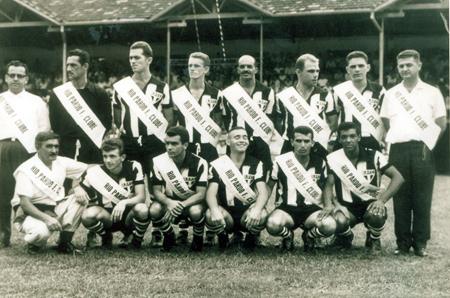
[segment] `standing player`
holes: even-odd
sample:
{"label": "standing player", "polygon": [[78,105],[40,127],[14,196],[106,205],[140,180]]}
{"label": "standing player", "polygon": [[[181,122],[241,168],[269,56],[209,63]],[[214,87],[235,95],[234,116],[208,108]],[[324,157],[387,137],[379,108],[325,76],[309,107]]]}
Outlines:
{"label": "standing player", "polygon": [[[267,230],[271,235],[283,237],[282,250],[292,251],[294,247],[294,230],[300,226],[304,231],[302,237],[304,244],[304,251],[310,251],[314,248],[315,238],[332,236],[336,228],[336,223],[331,214],[333,209],[332,200],[332,189],[327,182],[330,178],[327,172],[327,166],[325,160],[318,154],[311,151],[314,145],[312,128],[304,126],[297,126],[291,133],[290,138],[293,151],[284,154],[277,157],[271,174],[270,189],[277,182],[276,192],[277,200],[282,202],[269,216],[267,224]],[[308,190],[316,188],[317,192],[313,193]],[[299,179],[306,182],[298,183]],[[295,172],[300,173],[298,177]]]}
{"label": "standing player", "polygon": [[[237,72],[239,76],[239,84],[250,96],[253,100],[257,102],[260,109],[267,115],[274,125],[277,128],[275,105],[275,95],[273,89],[265,86],[260,82],[256,80],[256,74],[258,70],[256,65],[256,61],[252,56],[244,55],[239,58]],[[254,135],[253,129],[248,125],[244,119],[224,98],[224,120],[226,128],[230,129],[236,126],[240,126],[245,127],[250,141],[249,147],[247,151],[248,154],[264,162],[266,170],[270,169],[272,166],[271,154],[269,146],[260,136]]]}
{"label": "standing player", "polygon": [[14,174],[16,181],[15,195],[11,203],[15,211],[15,222],[20,232],[26,233],[24,238],[28,245],[28,251],[33,254],[45,246],[52,232],[60,231],[60,239],[57,250],[62,253],[80,253],[71,242],[73,235],[81,220],[81,216],[87,199],[87,195],[83,188],[78,185],[74,189],[74,195],[65,197],[63,183],[66,177],[77,181],[86,169],[87,165],[68,158],[58,156],[59,146],[59,136],[51,131],[38,133],[35,140],[37,153],[18,167]]}
{"label": "standing player", "polygon": [[[144,172],[148,177],[152,168],[152,159],[156,156],[165,152],[164,143],[152,133],[149,130],[141,120],[133,112],[123,99],[116,93],[114,93],[114,121],[117,126],[120,127],[121,137],[124,142],[125,153],[128,159],[140,162],[143,167]],[[169,127],[173,125],[173,107],[170,95],[169,85],[157,79],[150,71],[150,66],[153,60],[153,50],[147,42],[141,41],[137,41],[130,46],[129,57],[130,65],[133,73],[132,79],[142,90],[154,107],[161,112],[169,123]],[[161,240],[161,233],[155,229],[152,234],[152,243],[157,246]]]}
{"label": "standing player", "polygon": [[[102,159],[100,150],[86,133],[76,122],[72,115],[66,109],[53,92],[49,102],[50,120],[52,128],[61,138],[61,144],[60,153],[61,155],[87,163],[101,163]],[[111,100],[106,92],[101,88],[87,79],[90,60],[90,56],[86,51],[79,49],[69,51],[66,63],[67,67],[67,76],[93,113],[100,121],[107,130],[111,129],[112,122],[111,105]],[[80,145],[78,153],[77,151],[77,141]]]}
{"label": "standing player", "polygon": [[[223,156],[217,160],[211,163],[210,176],[209,184],[206,196],[206,200],[209,208],[206,213],[206,222],[210,230],[218,233],[219,248],[223,250],[228,246],[228,233],[231,232],[243,231],[247,232],[244,242],[244,248],[251,250],[255,248],[259,234],[264,229],[267,217],[267,212],[265,208],[268,198],[267,187],[265,181],[266,174],[262,162],[251,156],[246,153],[249,143],[247,132],[243,127],[234,127],[228,133],[227,144],[230,148],[230,152],[229,156]],[[245,189],[248,189],[248,193],[253,193],[250,195],[244,196]],[[232,174],[233,178],[229,178]]]}
{"label": "standing player", "polygon": [[[8,63],[6,67],[5,81],[8,86],[8,90],[0,95],[0,207],[0,248],[9,246],[11,233],[11,200],[14,194],[15,182],[13,178],[13,173],[19,165],[29,158],[31,153],[35,152],[34,143],[34,139],[37,133],[41,131],[46,131],[50,129],[48,110],[44,101],[40,98],[28,92],[24,88],[28,81],[28,70],[27,65],[19,61],[15,60]],[[29,130],[20,130],[16,123],[23,123]],[[11,118],[10,115],[17,115]]]}
{"label": "standing player", "polygon": [[[145,202],[144,176],[141,165],[135,161],[125,160],[125,155],[123,152],[123,143],[120,139],[112,138],[104,141],[101,148],[104,162],[102,166],[99,165],[89,168],[82,180],[81,185],[85,188],[91,199],[96,201],[96,205],[88,208],[83,212],[82,219],[83,225],[88,229],[98,234],[102,237],[102,246],[107,247],[112,247],[112,232],[119,230],[123,232],[125,236],[122,245],[126,247],[130,246],[136,248],[140,248],[145,233],[150,222],[148,208]],[[130,234],[132,237],[130,241]]]}
{"label": "standing player", "polygon": [[154,225],[160,228],[164,235],[163,249],[168,252],[175,244],[175,235],[172,227],[172,223],[176,223],[183,219],[188,219],[193,225],[193,238],[191,246],[191,251],[201,251],[203,247],[204,221],[204,202],[207,184],[208,168],[207,162],[202,158],[188,151],[189,135],[186,129],[180,126],[176,126],[168,129],[166,133],[165,144],[167,152],[158,156],[153,159],[153,168],[150,181],[154,195],[154,201],[150,207],[150,215]]}
{"label": "standing player", "polygon": [[[318,86],[318,81],[320,70],[319,63],[319,59],[310,54],[305,54],[298,57],[295,64],[297,79],[297,83],[294,87],[298,93],[318,116],[326,123],[327,119],[329,119],[331,115],[335,115],[337,111],[327,108],[330,106],[334,106],[332,102],[328,102],[330,97],[327,98],[327,91]],[[281,153],[284,153],[292,151],[291,141],[288,137],[293,135],[294,128],[300,125],[301,119],[294,117],[284,105],[282,101],[278,98],[277,103],[278,104],[282,120],[282,124],[284,143]],[[317,152],[321,157],[325,158],[327,154],[327,149],[317,142],[314,142],[314,145],[312,149],[313,152]],[[327,110],[331,110],[326,115],[325,111]]]}
{"label": "standing player", "polygon": [[398,245],[397,254],[407,254],[412,246],[416,255],[421,256],[427,256],[426,245],[430,237],[430,215],[435,171],[432,150],[438,139],[446,129],[446,110],[443,97],[439,89],[423,82],[419,75],[422,65],[419,53],[415,50],[405,50],[397,55],[397,69],[403,81],[389,90],[381,112],[385,126],[388,131],[385,141],[391,144],[389,157],[389,161],[398,168],[406,181],[394,198],[395,230]]}
{"label": "standing player", "polygon": [[333,110],[338,114],[330,117],[330,125],[333,130],[337,129],[338,124],[344,122],[354,122],[361,126],[361,146],[377,150],[381,149],[384,130],[379,114],[385,92],[385,89],[377,83],[368,81],[367,75],[371,68],[369,63],[367,54],[361,51],[351,51],[346,58],[347,63],[346,70],[350,80],[333,87],[328,95],[328,99],[335,104],[328,106],[326,112],[330,114]]}
{"label": "standing player", "polygon": [[[355,122],[342,122],[338,128],[338,140],[343,148],[332,153],[327,156],[328,162],[333,174],[327,183],[335,186],[337,200],[334,214],[337,224],[335,245],[347,249],[351,248],[354,236],[351,228],[357,224],[363,222],[367,229],[365,246],[371,251],[381,251],[381,243],[380,238],[387,216],[385,204],[399,189],[404,180],[396,168],[388,163],[386,157],[380,152],[360,146],[361,135],[360,128]],[[379,189],[382,175],[386,175],[391,179],[389,184],[385,190]]]}

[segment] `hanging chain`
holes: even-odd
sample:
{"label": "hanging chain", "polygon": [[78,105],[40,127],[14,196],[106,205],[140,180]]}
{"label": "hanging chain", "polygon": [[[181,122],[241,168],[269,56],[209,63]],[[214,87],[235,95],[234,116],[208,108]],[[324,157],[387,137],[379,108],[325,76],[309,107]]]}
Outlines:
{"label": "hanging chain", "polygon": [[221,18],[220,13],[220,9],[219,0],[216,0],[216,6],[218,19],[218,23],[220,35],[220,39],[222,51],[224,61],[226,61],[226,52],[224,40],[224,36],[223,31]]}
{"label": "hanging chain", "polygon": [[196,32],[197,45],[198,51],[202,52],[201,51],[200,36],[198,26],[197,19],[197,15],[194,0],[191,0],[191,2],[193,13],[195,18],[194,19],[195,28]]}

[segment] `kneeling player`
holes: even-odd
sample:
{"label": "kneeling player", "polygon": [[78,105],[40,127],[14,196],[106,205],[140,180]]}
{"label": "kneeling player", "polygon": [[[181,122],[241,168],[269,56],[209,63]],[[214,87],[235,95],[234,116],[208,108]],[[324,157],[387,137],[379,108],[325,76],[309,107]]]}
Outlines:
{"label": "kneeling player", "polygon": [[326,162],[317,154],[312,153],[313,142],[313,131],[307,126],[298,126],[293,130],[293,134],[290,138],[293,150],[277,157],[271,174],[270,187],[277,183],[276,194],[278,200],[282,202],[269,216],[267,224],[267,230],[271,235],[283,237],[282,249],[289,251],[294,249],[293,232],[298,226],[304,230],[302,236],[305,251],[310,251],[314,248],[315,238],[332,236],[335,231],[337,222],[330,215],[333,209],[332,202],[332,187],[326,185],[328,179]]}
{"label": "kneeling player", "polygon": [[230,156],[225,155],[216,160],[211,163],[211,172],[206,199],[209,208],[206,213],[206,222],[210,230],[217,233],[220,249],[225,249],[228,244],[228,232],[248,231],[244,242],[244,248],[251,250],[255,248],[258,236],[265,226],[267,216],[267,212],[264,208],[268,199],[267,187],[265,181],[266,174],[262,162],[247,154],[246,151],[249,145],[248,135],[245,129],[241,127],[235,127],[229,131],[227,142],[230,148]]}
{"label": "kneeling player", "polygon": [[[360,146],[361,133],[358,125],[351,122],[344,122],[338,126],[338,139],[343,148],[327,155],[328,163],[332,171],[331,183],[335,185],[337,200],[337,205],[333,215],[337,222],[336,237],[336,245],[346,249],[351,248],[353,237],[352,227],[359,223],[363,222],[367,229],[365,246],[371,251],[377,251],[381,250],[380,236],[387,218],[385,203],[397,192],[404,180],[396,168],[388,163],[387,158],[377,151]],[[386,175],[391,179],[387,188],[383,191],[379,189],[382,174]]]}
{"label": "kneeling player", "polygon": [[122,231],[124,235],[121,246],[126,247],[140,248],[145,233],[150,222],[148,208],[145,203],[144,177],[142,167],[138,162],[125,160],[125,155],[123,152],[123,141],[117,138],[112,138],[104,141],[101,147],[104,164],[94,166],[88,169],[83,179],[81,184],[87,191],[91,200],[95,200],[97,205],[87,208],[82,215],[82,222],[85,227],[91,231],[95,232],[102,237],[102,246],[109,248],[112,246],[112,232],[118,231]]}
{"label": "kneeling player", "polygon": [[204,202],[207,184],[208,164],[204,159],[188,151],[189,135],[186,129],[180,126],[176,126],[167,130],[167,135],[165,139],[165,144],[167,152],[158,156],[153,159],[153,170],[151,174],[151,181],[154,197],[154,201],[150,207],[150,214],[153,221],[153,225],[160,228],[164,235],[163,244],[163,249],[168,252],[175,244],[175,235],[172,227],[172,223],[177,223],[183,219],[188,219],[193,226],[193,239],[191,245],[191,251],[201,251],[203,247],[204,221],[204,213],[205,209]]}

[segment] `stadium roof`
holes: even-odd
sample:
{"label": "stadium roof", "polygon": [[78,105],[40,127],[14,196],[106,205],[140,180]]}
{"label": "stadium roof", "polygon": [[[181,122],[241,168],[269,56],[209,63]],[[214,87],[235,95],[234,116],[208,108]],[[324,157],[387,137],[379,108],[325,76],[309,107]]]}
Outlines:
{"label": "stadium roof", "polygon": [[[67,26],[76,25],[112,24],[125,23],[144,23],[181,18],[182,19],[193,18],[191,3],[194,2],[198,9],[197,13],[206,18],[218,17],[215,7],[215,0],[76,0],[0,0],[1,5],[9,4],[13,6],[26,9],[28,14],[33,13],[37,19],[53,25],[63,25]],[[272,17],[357,13],[366,13],[375,12],[413,2],[420,2],[424,4],[442,5],[448,7],[448,0],[334,0],[219,0],[221,13],[229,17],[244,17],[247,13],[251,16]],[[18,22],[14,16],[7,19],[11,21],[11,27]],[[0,17],[6,15],[0,6]]]}

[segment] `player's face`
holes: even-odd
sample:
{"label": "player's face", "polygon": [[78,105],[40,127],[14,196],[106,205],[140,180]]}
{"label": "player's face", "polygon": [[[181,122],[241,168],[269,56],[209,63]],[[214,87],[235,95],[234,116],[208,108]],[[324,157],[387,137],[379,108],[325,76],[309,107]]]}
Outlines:
{"label": "player's face", "polygon": [[104,164],[107,169],[112,172],[116,172],[116,170],[120,170],[122,167],[122,163],[125,159],[125,155],[124,154],[120,154],[119,149],[113,149],[115,150],[107,151],[102,151],[102,155]]}
{"label": "player's face", "polygon": [[310,153],[311,149],[314,144],[311,134],[307,134],[295,133],[293,138],[291,141],[291,143],[293,147],[294,154],[298,156],[308,156]]}
{"label": "player's face", "polygon": [[317,85],[320,70],[318,62],[311,61],[306,59],[303,70],[297,70],[298,78],[304,85],[311,87],[313,87]]}
{"label": "player's face", "polygon": [[358,134],[357,130],[352,128],[352,129],[345,130],[340,132],[339,141],[341,145],[342,145],[345,152],[351,152],[355,150],[358,146],[361,137]]}
{"label": "player's face", "polygon": [[144,71],[148,69],[152,61],[152,57],[146,57],[143,53],[143,49],[137,48],[139,49],[130,49],[129,56],[129,60],[131,68],[134,74],[135,73],[139,73]]}
{"label": "player's face", "polygon": [[209,66],[204,66],[204,61],[198,58],[194,58],[190,57],[188,61],[188,65],[189,77],[192,79],[197,79],[205,76],[209,70]]}
{"label": "player's face", "polygon": [[176,135],[178,136],[166,136],[165,140],[165,144],[166,150],[168,154],[172,159],[177,157],[183,154],[187,148],[187,144],[182,144],[180,136]]}
{"label": "player's face", "polygon": [[241,79],[253,79],[257,73],[257,69],[255,65],[255,61],[252,57],[248,56],[244,56],[239,59],[237,72]]}
{"label": "player's face", "polygon": [[366,62],[364,58],[358,57],[357,58],[353,58],[349,60],[346,69],[349,76],[352,81],[357,81],[366,80],[367,74],[370,70],[370,65]]}
{"label": "player's face", "polygon": [[69,56],[66,62],[66,66],[67,76],[69,80],[76,80],[85,76],[87,69],[88,65],[87,64],[81,65],[80,61],[78,56]]}
{"label": "player's face", "polygon": [[38,155],[41,160],[46,164],[50,163],[56,159],[59,153],[59,140],[57,139],[49,139],[51,140],[44,141],[37,150]]}
{"label": "player's face", "polygon": [[5,77],[5,82],[7,83],[8,87],[8,88],[12,93],[17,94],[24,90],[25,86],[26,85],[28,81],[28,77],[26,73],[25,67],[21,66],[10,66],[7,71]]}
{"label": "player's face", "polygon": [[422,65],[422,63],[416,60],[412,57],[405,57],[407,58],[402,58],[398,59],[397,64],[398,71],[402,79],[416,78],[418,75],[421,69]]}
{"label": "player's face", "polygon": [[234,152],[245,152],[249,145],[249,142],[247,133],[245,129],[237,129],[239,130],[234,130],[229,133],[227,143],[230,147],[230,151],[231,150]]}

